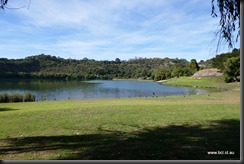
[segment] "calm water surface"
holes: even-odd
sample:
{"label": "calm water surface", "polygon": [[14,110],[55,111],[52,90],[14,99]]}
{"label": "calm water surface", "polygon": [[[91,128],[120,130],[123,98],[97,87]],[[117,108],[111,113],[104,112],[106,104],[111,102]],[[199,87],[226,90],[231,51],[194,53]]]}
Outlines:
{"label": "calm water surface", "polygon": [[163,96],[176,95],[199,94],[205,93],[207,92],[199,89],[180,87],[175,87],[165,86],[160,84],[156,82],[143,81],[123,80],[103,80],[81,81],[66,81],[44,80],[0,80],[0,93],[15,93],[13,92],[21,93],[30,92],[36,95],[36,101],[43,100],[56,100],[75,99],[98,98],[113,98],[136,97],[142,97]]}

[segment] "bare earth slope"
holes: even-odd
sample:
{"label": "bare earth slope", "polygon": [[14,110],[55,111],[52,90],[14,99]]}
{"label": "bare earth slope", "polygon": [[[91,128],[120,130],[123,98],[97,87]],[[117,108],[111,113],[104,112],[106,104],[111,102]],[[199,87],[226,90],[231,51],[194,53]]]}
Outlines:
{"label": "bare earth slope", "polygon": [[219,69],[215,68],[211,68],[209,69],[204,69],[197,72],[192,76],[195,77],[216,77],[223,76],[223,72],[222,74]]}

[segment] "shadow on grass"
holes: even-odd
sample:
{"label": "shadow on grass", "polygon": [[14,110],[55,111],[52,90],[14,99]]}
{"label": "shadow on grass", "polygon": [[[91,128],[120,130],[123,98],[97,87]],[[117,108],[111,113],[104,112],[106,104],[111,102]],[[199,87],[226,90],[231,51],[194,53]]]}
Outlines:
{"label": "shadow on grass", "polygon": [[[240,120],[220,120],[212,122],[210,126],[206,127],[202,125],[183,125],[179,126],[175,125],[145,129],[130,133],[125,133],[118,131],[113,132],[101,131],[97,134],[63,136],[39,136],[31,137],[9,138],[1,140],[0,144],[5,142],[4,146],[0,147],[0,151],[3,157],[11,153],[11,156],[17,155],[21,153],[32,153],[45,152],[48,154],[49,151],[65,152],[65,153],[56,154],[56,156],[51,158],[61,160],[65,159],[74,160],[154,160],[214,160],[218,159],[223,160],[227,160],[231,159],[240,160]],[[208,155],[209,150],[219,153],[215,155]],[[220,154],[224,152],[228,152],[228,154]],[[233,152],[235,154],[229,154]]]}
{"label": "shadow on grass", "polygon": [[20,109],[18,109],[6,108],[0,108],[0,112],[11,111],[15,111]]}

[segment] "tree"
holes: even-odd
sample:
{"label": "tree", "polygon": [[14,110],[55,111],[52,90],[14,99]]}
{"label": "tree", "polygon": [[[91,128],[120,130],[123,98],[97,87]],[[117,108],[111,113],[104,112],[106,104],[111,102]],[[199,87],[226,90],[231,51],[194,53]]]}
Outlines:
{"label": "tree", "polygon": [[189,69],[191,73],[192,74],[193,74],[198,71],[200,67],[198,65],[197,61],[194,59],[193,58],[189,64]]}
{"label": "tree", "polygon": [[159,70],[155,70],[153,73],[153,76],[152,77],[154,81],[164,80],[166,77],[165,78],[165,74],[164,70],[163,70],[157,69]]}
{"label": "tree", "polygon": [[115,61],[115,63],[119,64],[120,62],[121,64],[121,60],[118,58],[116,58]]}
{"label": "tree", "polygon": [[[218,52],[218,48],[221,43],[222,43],[223,39],[228,43],[228,47],[231,48],[233,48],[234,41],[233,40],[234,38],[237,43],[240,36],[240,0],[212,0],[212,14],[211,12],[212,17],[216,18],[216,17],[220,16],[219,24],[220,28],[216,33],[216,39],[218,36],[217,50]],[[219,9],[219,15],[217,12],[215,8],[215,4],[216,2]]]}
{"label": "tree", "polygon": [[225,77],[225,82],[229,82],[238,81],[239,83],[240,79],[240,57],[230,57],[232,58],[228,58],[226,62],[224,62],[225,70],[224,69]]}
{"label": "tree", "polygon": [[171,77],[179,77],[183,75],[184,74],[183,69],[183,67],[177,66],[176,65],[171,73]]}
{"label": "tree", "polygon": [[212,64],[212,68],[213,67],[220,69],[222,71],[224,71],[225,67],[224,62],[228,61],[226,60],[233,57],[239,57],[240,55],[240,50],[236,49],[232,49],[234,50],[231,52],[226,53],[222,53],[218,55],[217,55],[213,58],[209,60]]}

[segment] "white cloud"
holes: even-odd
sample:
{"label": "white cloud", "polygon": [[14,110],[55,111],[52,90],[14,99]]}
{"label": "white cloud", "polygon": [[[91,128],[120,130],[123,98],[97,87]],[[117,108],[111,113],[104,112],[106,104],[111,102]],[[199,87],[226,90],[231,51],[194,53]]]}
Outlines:
{"label": "white cloud", "polygon": [[[210,15],[211,11],[211,2],[207,2],[200,0],[191,0],[187,1],[181,0],[174,0],[170,1],[166,0],[91,0],[87,1],[83,0],[72,0],[68,1],[62,0],[36,0],[31,2],[29,10],[26,7],[18,10],[7,10],[4,15],[0,15],[0,24],[5,30],[0,32],[0,40],[2,43],[0,47],[3,56],[26,56],[41,53],[45,53],[55,55],[66,58],[81,58],[86,57],[100,60],[104,59],[113,60],[116,56],[122,59],[129,59],[135,56],[142,57],[171,57],[186,58],[190,59],[194,57],[204,59],[208,58],[211,53],[209,49],[209,44],[214,37],[213,32],[216,28],[217,24],[217,20],[212,19]],[[9,1],[11,6],[28,6],[29,0],[24,1]]]}

